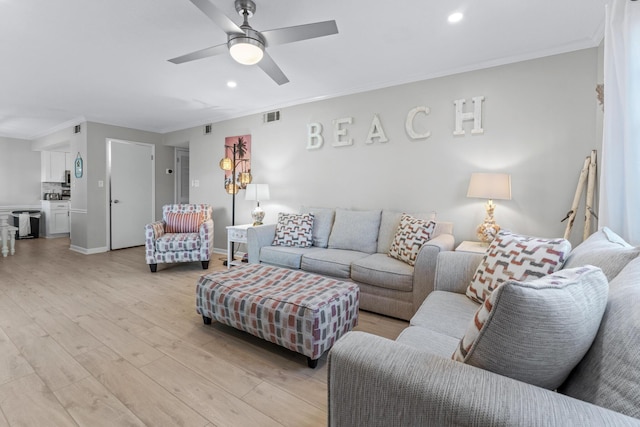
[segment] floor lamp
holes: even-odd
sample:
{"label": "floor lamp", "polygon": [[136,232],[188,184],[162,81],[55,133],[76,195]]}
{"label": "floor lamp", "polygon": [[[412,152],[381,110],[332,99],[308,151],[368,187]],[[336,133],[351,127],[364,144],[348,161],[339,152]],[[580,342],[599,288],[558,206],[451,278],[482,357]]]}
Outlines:
{"label": "floor lamp", "polygon": [[[232,195],[232,212],[231,225],[235,226],[235,203],[236,195],[241,187],[243,188],[252,181],[251,173],[245,172],[241,172],[239,179],[236,178],[237,166],[238,161],[247,161],[244,159],[237,159],[238,145],[240,143],[234,143],[231,148],[232,152],[232,158],[226,157],[221,160],[219,164],[221,169],[225,171],[232,171],[230,182],[225,184],[225,189],[227,193]],[[231,242],[231,253],[234,254],[234,242]],[[228,261],[224,260],[223,264],[226,265]],[[230,148],[225,145],[225,149]]]}

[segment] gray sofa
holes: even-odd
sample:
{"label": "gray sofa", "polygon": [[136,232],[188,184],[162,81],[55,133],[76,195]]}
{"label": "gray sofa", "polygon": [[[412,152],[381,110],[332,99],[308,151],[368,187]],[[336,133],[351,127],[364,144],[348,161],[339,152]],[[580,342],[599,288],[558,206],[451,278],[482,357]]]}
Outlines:
{"label": "gray sofa", "polygon": [[[595,336],[584,355],[557,388],[548,389],[451,359],[480,304],[465,297],[465,290],[484,255],[448,251],[439,255],[434,289],[396,341],[361,332],[348,333],[336,343],[328,357],[329,426],[444,426],[449,425],[556,426],[613,426],[640,425],[640,263],[638,249],[628,245],[608,230],[596,233],[572,251],[558,274],[578,270],[580,265],[594,265],[600,268],[586,267],[597,271],[608,290],[603,292],[602,319],[596,313]],[[494,341],[490,349],[496,354],[530,346],[536,335],[549,332],[534,324],[529,331],[517,331],[507,325],[502,329],[501,344]],[[539,353],[549,356],[556,349],[544,346]],[[512,315],[513,325],[521,324],[517,311]],[[570,334],[563,337],[569,344],[573,338]],[[525,336],[516,343],[514,335]],[[546,357],[547,363],[556,362]],[[530,373],[535,380],[536,371]]]}
{"label": "gray sofa", "polygon": [[[311,272],[357,283],[360,288],[360,308],[366,310],[406,320],[410,319],[432,289],[438,253],[452,250],[454,246],[453,227],[451,223],[437,221],[433,237],[423,245],[413,266],[387,255],[403,213],[386,210],[355,211],[357,210],[302,207],[302,213],[314,213],[313,246],[305,248],[272,245],[276,228],[275,224],[252,227],[247,230],[248,263],[263,263]],[[414,215],[427,220],[427,215]]]}

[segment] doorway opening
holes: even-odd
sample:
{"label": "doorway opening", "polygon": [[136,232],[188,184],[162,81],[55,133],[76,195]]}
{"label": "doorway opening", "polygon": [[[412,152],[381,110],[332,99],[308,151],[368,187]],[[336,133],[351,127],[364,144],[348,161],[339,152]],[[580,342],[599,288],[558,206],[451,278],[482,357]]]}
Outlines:
{"label": "doorway opening", "polygon": [[174,200],[176,204],[185,204],[189,203],[189,191],[190,187],[189,174],[189,148],[175,148],[175,191]]}
{"label": "doorway opening", "polygon": [[144,225],[154,221],[155,211],[155,146],[151,144],[111,139],[107,139],[107,190],[108,240],[110,250],[145,245]]}

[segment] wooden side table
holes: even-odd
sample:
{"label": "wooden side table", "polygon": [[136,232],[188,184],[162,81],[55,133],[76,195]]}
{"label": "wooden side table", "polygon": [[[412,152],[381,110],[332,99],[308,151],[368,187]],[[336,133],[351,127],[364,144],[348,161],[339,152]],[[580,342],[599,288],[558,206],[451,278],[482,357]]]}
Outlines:
{"label": "wooden side table", "polygon": [[227,269],[229,269],[234,265],[241,265],[241,261],[234,261],[233,254],[234,250],[233,249],[234,243],[247,243],[247,229],[253,225],[251,224],[245,224],[241,225],[230,226],[226,227],[227,231]]}
{"label": "wooden side table", "polygon": [[456,247],[455,251],[464,252],[476,253],[483,254],[488,250],[489,244],[481,242],[473,241],[464,241]]}

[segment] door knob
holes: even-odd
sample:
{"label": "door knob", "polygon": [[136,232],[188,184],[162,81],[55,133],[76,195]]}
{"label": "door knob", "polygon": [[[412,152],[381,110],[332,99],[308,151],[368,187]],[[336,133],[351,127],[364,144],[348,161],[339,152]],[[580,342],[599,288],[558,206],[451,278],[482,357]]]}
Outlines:
{"label": "door knob", "polygon": [[114,205],[115,204],[119,203],[119,200],[115,199],[117,200],[113,200]]}

